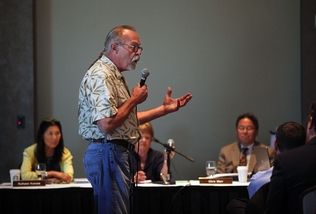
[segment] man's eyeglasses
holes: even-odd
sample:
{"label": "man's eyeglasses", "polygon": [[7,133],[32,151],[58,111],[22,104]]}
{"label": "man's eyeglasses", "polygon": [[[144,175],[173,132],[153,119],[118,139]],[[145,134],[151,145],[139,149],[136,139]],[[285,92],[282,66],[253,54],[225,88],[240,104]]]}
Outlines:
{"label": "man's eyeglasses", "polygon": [[240,131],[246,131],[244,130],[248,131],[252,131],[255,130],[255,127],[251,126],[246,126],[248,127],[243,126],[239,126],[236,128]]}
{"label": "man's eyeglasses", "polygon": [[143,51],[143,47],[139,46],[141,45],[133,44],[135,45],[124,43],[118,43],[121,45],[125,45],[129,47],[131,51],[135,53],[139,51],[137,50],[141,50],[141,53]]}

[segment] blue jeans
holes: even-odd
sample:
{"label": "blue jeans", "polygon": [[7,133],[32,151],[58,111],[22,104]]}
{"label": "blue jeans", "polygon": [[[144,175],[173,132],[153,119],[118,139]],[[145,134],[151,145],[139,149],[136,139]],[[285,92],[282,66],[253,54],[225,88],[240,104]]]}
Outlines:
{"label": "blue jeans", "polygon": [[84,165],[87,177],[93,187],[94,193],[94,198],[97,205],[98,214],[128,214],[130,211],[130,207],[129,194],[131,186],[130,176],[129,155],[129,151],[122,146],[110,143],[90,143],[84,155]]}

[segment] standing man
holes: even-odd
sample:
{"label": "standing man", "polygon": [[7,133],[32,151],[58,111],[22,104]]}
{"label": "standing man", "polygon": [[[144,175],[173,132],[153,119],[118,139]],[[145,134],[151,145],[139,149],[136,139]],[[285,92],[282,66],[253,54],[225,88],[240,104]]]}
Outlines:
{"label": "standing man", "polygon": [[129,213],[130,206],[129,195],[132,177],[129,164],[129,152],[133,150],[133,146],[138,140],[140,136],[138,129],[138,125],[176,111],[187,104],[193,98],[190,92],[178,98],[171,98],[172,91],[169,87],[161,105],[143,112],[137,112],[136,106],[145,101],[148,95],[147,86],[136,85],[130,93],[122,73],[124,71],[134,70],[141,56],[142,50],[140,38],[134,27],[126,25],[121,25],[113,28],[106,37],[104,47],[99,59],[94,62],[88,70],[82,80],[79,93],[79,110],[78,114],[79,124],[79,133],[89,144],[84,157],[84,165],[87,176],[93,187],[95,200],[99,214],[113,214],[111,213],[124,214]]}

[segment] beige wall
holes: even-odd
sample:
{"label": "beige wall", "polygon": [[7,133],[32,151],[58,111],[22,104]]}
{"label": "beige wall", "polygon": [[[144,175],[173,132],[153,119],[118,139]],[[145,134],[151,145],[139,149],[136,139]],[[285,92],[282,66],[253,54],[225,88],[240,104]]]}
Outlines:
{"label": "beige wall", "polygon": [[[142,58],[137,70],[147,67],[151,72],[147,82],[149,87],[150,95],[146,103],[139,106],[139,110],[160,104],[167,86],[174,87],[174,95],[178,96],[187,91],[191,91],[194,96],[192,101],[186,108],[175,114],[153,121],[156,137],[162,141],[173,138],[179,151],[194,158],[196,163],[191,163],[179,156],[173,160],[175,179],[195,179],[204,173],[204,161],[208,159],[216,159],[220,147],[234,140],[234,123],[238,114],[248,111],[255,113],[259,117],[260,127],[259,140],[265,143],[269,142],[269,131],[282,122],[289,120],[300,121],[300,49],[299,0],[288,1],[260,0],[211,0],[185,1],[181,0],[167,1],[147,1],[143,0],[130,2],[118,1],[46,0],[48,1],[36,1],[37,39],[37,119],[52,115],[62,121],[66,146],[70,148],[75,157],[76,177],[83,177],[82,158],[87,144],[77,135],[77,101],[79,85],[86,69],[97,56],[102,47],[107,31],[117,24],[130,24],[135,26],[141,34],[144,50]],[[131,88],[139,81],[139,73],[131,72],[125,74]],[[154,147],[163,150],[158,145]]]}

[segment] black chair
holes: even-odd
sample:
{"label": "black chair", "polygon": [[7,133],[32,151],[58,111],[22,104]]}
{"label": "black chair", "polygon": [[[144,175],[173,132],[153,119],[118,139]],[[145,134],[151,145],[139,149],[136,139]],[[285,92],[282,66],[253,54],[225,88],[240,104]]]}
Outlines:
{"label": "black chair", "polygon": [[301,195],[302,200],[302,204],[303,212],[305,214],[316,214],[316,185],[314,186],[309,188],[305,190],[304,191]]}

